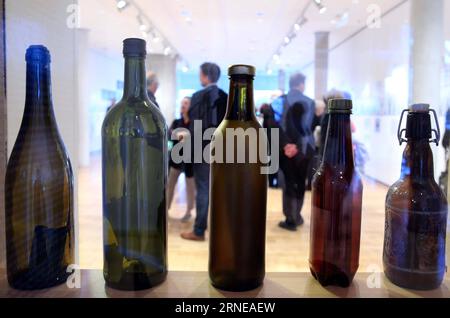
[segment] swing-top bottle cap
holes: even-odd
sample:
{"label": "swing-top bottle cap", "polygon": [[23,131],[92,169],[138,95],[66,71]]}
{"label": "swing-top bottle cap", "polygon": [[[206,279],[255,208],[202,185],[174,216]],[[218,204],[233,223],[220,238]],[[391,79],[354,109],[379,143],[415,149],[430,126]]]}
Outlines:
{"label": "swing-top bottle cap", "polygon": [[430,105],[425,103],[416,103],[418,104],[413,104],[409,106],[409,112],[420,113],[428,113],[430,108]]}
{"label": "swing-top bottle cap", "polygon": [[146,57],[147,54],[146,49],[146,41],[142,39],[136,38],[128,38],[123,41],[123,55],[126,57]]}
{"label": "swing-top bottle cap", "polygon": [[51,62],[50,52],[49,51],[45,46],[41,45],[30,45],[26,52],[26,62],[37,62],[45,64],[47,64]]}
{"label": "swing-top bottle cap", "polygon": [[329,112],[338,113],[351,113],[352,109],[352,100],[348,99],[330,99],[328,103],[328,110]]}
{"label": "swing-top bottle cap", "polygon": [[236,65],[231,65],[228,70],[228,74],[229,76],[238,75],[244,75],[255,76],[256,72],[256,70],[254,66],[242,64],[234,64]]}

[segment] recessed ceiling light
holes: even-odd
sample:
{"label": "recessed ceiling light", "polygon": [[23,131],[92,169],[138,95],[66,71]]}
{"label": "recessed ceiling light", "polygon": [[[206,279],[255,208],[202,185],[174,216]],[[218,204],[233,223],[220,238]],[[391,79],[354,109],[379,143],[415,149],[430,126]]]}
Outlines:
{"label": "recessed ceiling light", "polygon": [[141,15],[138,15],[137,18],[139,25],[140,30],[143,31],[147,31],[148,27],[148,26],[144,21],[144,20]]}
{"label": "recessed ceiling light", "polygon": [[116,4],[118,9],[121,10],[123,10],[128,4],[128,2],[124,0],[117,0],[117,4]]}

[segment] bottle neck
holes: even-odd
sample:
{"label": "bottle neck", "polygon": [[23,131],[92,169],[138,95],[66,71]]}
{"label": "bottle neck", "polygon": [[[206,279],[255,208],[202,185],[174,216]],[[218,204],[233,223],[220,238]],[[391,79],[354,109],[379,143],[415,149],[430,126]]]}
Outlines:
{"label": "bottle neck", "polygon": [[125,57],[125,65],[124,88],[124,94],[123,98],[126,100],[131,99],[135,99],[148,100],[147,86],[146,83],[146,76],[145,57]]}
{"label": "bottle neck", "polygon": [[431,149],[428,138],[426,139],[408,139],[407,145],[404,151],[403,156],[401,172],[401,178],[409,177],[415,179],[434,179],[434,172],[433,157]]}
{"label": "bottle neck", "polygon": [[330,113],[324,154],[322,162],[336,167],[347,168],[354,168],[353,147],[352,142],[351,127],[350,114],[334,113]]}
{"label": "bottle neck", "polygon": [[231,76],[228,104],[225,119],[232,120],[249,121],[254,119],[254,108],[253,85],[253,76],[240,75],[240,76]]}
{"label": "bottle neck", "polygon": [[27,63],[26,78],[26,94],[25,109],[24,113],[26,116],[39,114],[44,115],[53,115],[53,111],[51,89],[51,78],[50,65],[49,63],[45,63],[33,61]]}

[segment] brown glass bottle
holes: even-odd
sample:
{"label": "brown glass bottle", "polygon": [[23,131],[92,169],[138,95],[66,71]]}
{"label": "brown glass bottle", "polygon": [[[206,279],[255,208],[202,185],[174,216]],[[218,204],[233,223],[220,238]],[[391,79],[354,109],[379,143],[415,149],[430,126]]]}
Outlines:
{"label": "brown glass bottle", "polygon": [[[267,161],[267,140],[265,134],[260,134],[261,127],[257,121],[254,113],[253,82],[255,71],[254,67],[243,65],[235,65],[229,68],[229,74],[231,78],[230,89],[227,111],[225,118],[215,132],[211,145],[212,160],[211,167],[211,219],[209,265],[209,272],[212,285],[220,289],[234,291],[252,290],[262,284],[265,274],[265,244],[266,220],[267,175],[262,173],[261,169]],[[234,147],[227,149],[231,138],[234,138]],[[239,154],[245,155],[245,161],[239,160]],[[237,138],[231,135],[231,130],[237,134]],[[239,144],[239,139],[246,141]]]}
{"label": "brown glass bottle", "polygon": [[354,165],[350,118],[352,106],[351,100],[337,99],[329,101],[328,110],[330,116],[325,149],[322,162],[313,180],[312,191],[312,206],[310,244],[310,271],[322,286],[335,285],[346,287],[350,285],[358,268],[359,261],[362,197],[363,186],[359,175],[355,170]]}
{"label": "brown glass bottle", "polygon": [[[432,134],[429,105],[421,104],[415,104],[408,109],[406,132],[406,140],[402,139],[401,132],[405,130],[399,130],[399,142],[407,141],[403,156],[400,180],[390,187],[386,199],[386,213],[383,257],[384,271],[389,280],[402,287],[421,290],[436,289],[442,282],[445,272],[445,252],[447,213],[447,202],[444,194],[434,179],[434,172],[432,151],[429,144]],[[439,132],[437,135],[436,141],[438,144]]]}

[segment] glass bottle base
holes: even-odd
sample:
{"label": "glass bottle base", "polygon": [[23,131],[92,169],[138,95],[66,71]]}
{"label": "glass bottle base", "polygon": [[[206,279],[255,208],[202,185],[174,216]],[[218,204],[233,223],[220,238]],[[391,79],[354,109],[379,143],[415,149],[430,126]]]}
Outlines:
{"label": "glass bottle base", "polygon": [[420,290],[432,290],[438,288],[441,284],[443,280],[445,273],[445,269],[440,272],[434,272],[430,273],[422,272],[415,272],[390,265],[385,263],[384,266],[384,272],[387,278],[394,284],[400,287],[409,289]]}
{"label": "glass bottle base", "polygon": [[108,281],[105,277],[105,282],[106,286],[117,290],[128,291],[136,291],[148,289],[153,288],[161,284],[165,281],[167,276],[167,272],[163,272],[163,273],[150,276],[145,273],[124,273],[120,281],[118,282],[114,282]]}
{"label": "glass bottle base", "polygon": [[63,284],[66,282],[71,273],[66,273],[66,269],[62,269],[59,275],[41,275],[37,273],[33,272],[29,270],[24,270],[8,277],[8,282],[11,287],[18,290],[23,290],[27,291],[34,290],[38,290],[50,288]]}
{"label": "glass bottle base", "polygon": [[211,284],[214,288],[225,291],[235,292],[239,292],[248,291],[256,289],[262,285],[264,278],[255,279],[239,280],[233,279],[232,281],[227,277],[214,277],[216,278],[211,277]]}
{"label": "glass bottle base", "polygon": [[332,270],[324,271],[318,272],[320,271],[316,271],[310,266],[310,270],[313,277],[324,287],[329,286],[336,286],[346,288],[350,286],[353,280],[355,273],[351,274],[348,274],[336,268]]}

